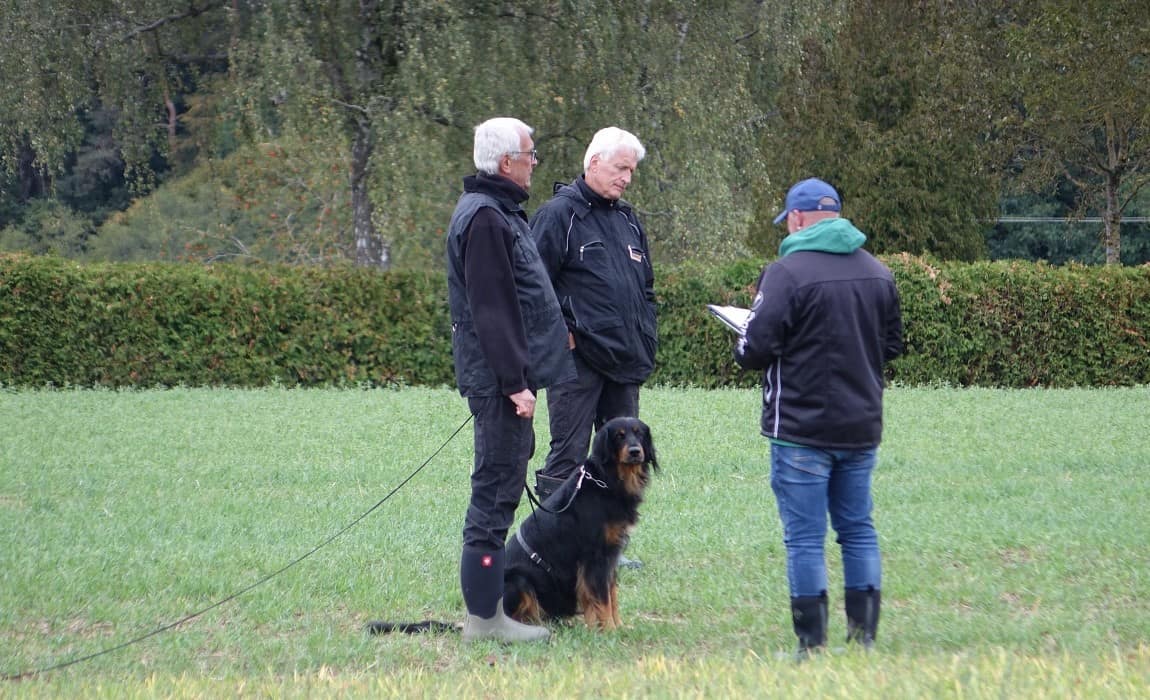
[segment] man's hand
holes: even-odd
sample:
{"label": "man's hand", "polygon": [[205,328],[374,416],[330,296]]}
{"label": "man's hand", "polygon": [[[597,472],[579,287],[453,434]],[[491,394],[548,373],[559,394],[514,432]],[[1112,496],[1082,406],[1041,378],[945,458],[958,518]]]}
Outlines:
{"label": "man's hand", "polygon": [[507,397],[515,404],[516,411],[516,415],[525,418],[533,418],[536,401],[535,396],[528,388]]}

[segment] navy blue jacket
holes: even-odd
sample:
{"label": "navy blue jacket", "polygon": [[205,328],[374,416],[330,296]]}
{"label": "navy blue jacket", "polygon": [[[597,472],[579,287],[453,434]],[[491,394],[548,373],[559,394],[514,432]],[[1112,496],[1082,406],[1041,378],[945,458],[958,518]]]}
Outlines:
{"label": "navy blue jacket", "polygon": [[575,339],[575,352],[594,370],[613,382],[641,384],[653,372],[657,345],[657,330],[653,267],[650,260],[647,237],[630,204],[623,200],[608,200],[595,193],[580,175],[573,183],[559,187],[551,198],[531,218],[531,231],[558,298],[568,327]]}
{"label": "navy blue jacket", "polygon": [[[829,449],[863,449],[878,446],[882,432],[883,365],[903,352],[900,303],[892,274],[881,262],[857,246],[851,252],[841,253],[805,249],[788,253],[766,267],[761,276],[746,334],[736,345],[735,360],[746,369],[764,369],[761,431],[768,438],[814,447]],[[851,226],[846,220],[839,219],[827,228]]]}

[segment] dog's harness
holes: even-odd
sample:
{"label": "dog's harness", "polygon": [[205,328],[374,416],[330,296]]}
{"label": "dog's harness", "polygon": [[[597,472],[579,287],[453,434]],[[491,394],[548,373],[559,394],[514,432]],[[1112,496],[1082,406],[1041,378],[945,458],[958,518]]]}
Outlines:
{"label": "dog's harness", "polygon": [[551,566],[533,549],[526,542],[521,529],[516,531],[516,539],[527,554],[530,560],[545,570],[549,574],[554,574]]}
{"label": "dog's harness", "polygon": [[[553,569],[534,549],[529,546],[522,534],[522,528],[518,528],[515,534],[516,539],[531,561],[542,568],[549,574],[553,574]],[[546,511],[555,514],[561,513],[570,507],[582,486],[584,479],[588,479],[601,488],[607,489],[606,483],[590,475],[586,470],[584,465],[579,466],[579,476],[572,497],[564,507],[557,511]],[[540,503],[540,508],[544,507]]]}

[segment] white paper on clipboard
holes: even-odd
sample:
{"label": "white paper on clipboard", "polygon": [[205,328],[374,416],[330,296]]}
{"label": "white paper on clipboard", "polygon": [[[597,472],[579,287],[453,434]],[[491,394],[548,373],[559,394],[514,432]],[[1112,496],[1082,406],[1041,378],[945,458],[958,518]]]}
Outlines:
{"label": "white paper on clipboard", "polygon": [[707,304],[707,308],[709,312],[721,321],[730,329],[740,335],[745,335],[747,322],[751,314],[750,309],[726,305]]}

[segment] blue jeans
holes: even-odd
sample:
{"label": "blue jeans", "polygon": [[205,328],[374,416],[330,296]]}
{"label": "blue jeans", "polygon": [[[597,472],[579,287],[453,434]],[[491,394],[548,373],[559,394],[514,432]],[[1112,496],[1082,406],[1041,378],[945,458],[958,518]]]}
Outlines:
{"label": "blue jeans", "polygon": [[877,534],[872,518],[871,480],[877,457],[877,448],[861,450],[832,450],[771,444],[771,485],[776,497],[783,529],[787,560],[787,572],[791,597],[818,596],[828,589],[824,549],[828,512],[842,552],[844,589],[881,589],[881,565]]}

